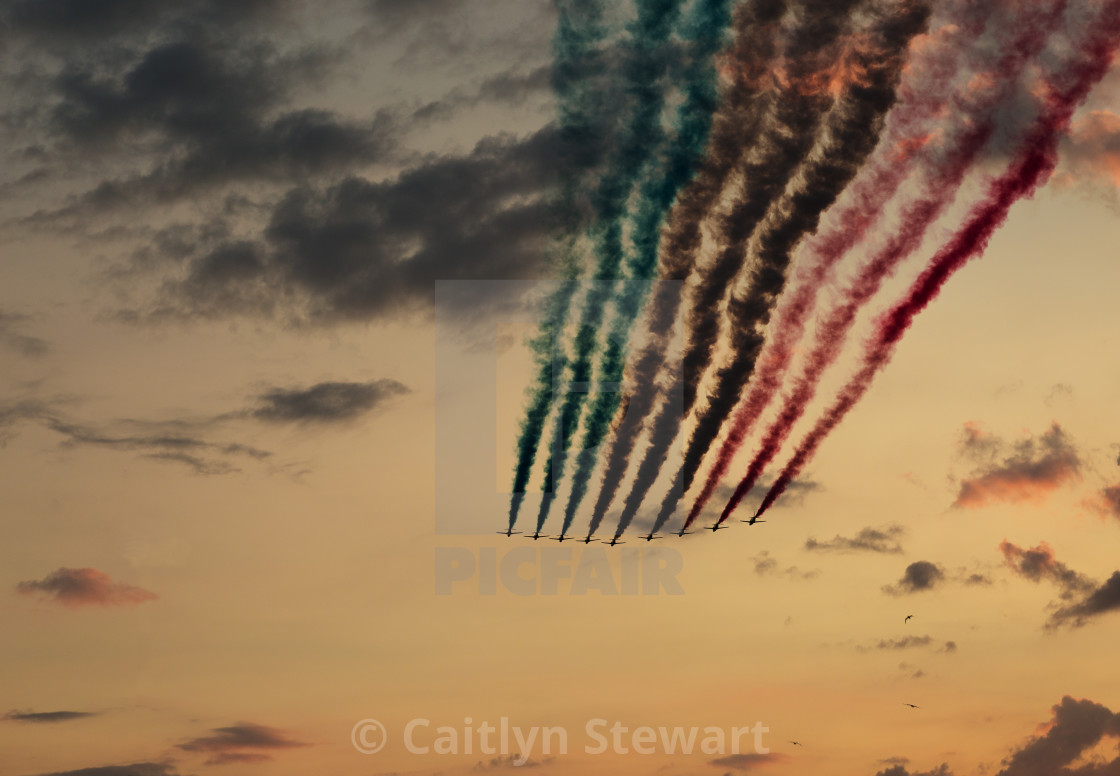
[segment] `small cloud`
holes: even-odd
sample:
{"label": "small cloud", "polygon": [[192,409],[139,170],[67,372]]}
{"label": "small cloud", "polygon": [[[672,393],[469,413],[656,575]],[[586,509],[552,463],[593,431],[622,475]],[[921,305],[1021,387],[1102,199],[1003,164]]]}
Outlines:
{"label": "small cloud", "polygon": [[945,579],[945,573],[943,568],[936,564],[928,561],[918,561],[907,566],[903,576],[896,584],[882,587],[884,593],[896,596],[906,595],[932,589]]}
{"label": "small cloud", "polygon": [[864,527],[855,537],[836,536],[831,540],[820,542],[812,537],[806,540],[804,547],[810,551],[830,551],[846,553],[862,551],[889,554],[901,554],[903,549],[898,539],[905,534],[905,528],[897,523],[881,528]]}
{"label": "small cloud", "polygon": [[[1041,500],[1051,492],[1067,482],[1080,477],[1081,461],[1079,454],[1059,425],[1054,424],[1049,431],[1036,439],[1030,438],[1016,445],[1014,452],[1001,460],[982,466],[961,483],[954,507],[976,508],[995,503],[1017,503]],[[999,443],[983,436],[978,437],[966,426],[965,449],[988,449],[992,444],[998,448]]]}
{"label": "small cloud", "polygon": [[126,765],[115,765],[85,768],[63,772],[56,772],[39,774],[38,776],[178,776],[178,771],[169,763],[142,762]]}
{"label": "small cloud", "polygon": [[21,711],[12,711],[0,718],[0,720],[39,724],[48,724],[66,722],[96,716],[96,712],[64,711],[43,712]]}
{"label": "small cloud", "polygon": [[730,768],[737,771],[750,771],[764,766],[782,763],[788,760],[788,756],[777,753],[762,754],[758,753],[748,753],[744,754],[735,754],[709,761],[709,765]]}
{"label": "small cloud", "polygon": [[970,573],[965,571],[959,579],[965,586],[989,586],[993,584],[991,577],[983,573],[977,572]]}
{"label": "small cloud", "polygon": [[803,571],[795,566],[788,567],[783,570],[779,569],[779,563],[770,555],[769,551],[764,550],[758,555],[750,559],[754,564],[754,572],[760,576],[786,576],[797,579],[812,579],[820,575],[820,570]]}
{"label": "small cloud", "polygon": [[259,396],[259,406],[250,412],[253,418],[276,423],[333,423],[354,419],[369,412],[392,397],[410,392],[409,388],[395,380],[383,379],[365,383],[347,382],[325,382],[306,388],[274,388]]}
{"label": "small cloud", "polygon": [[41,580],[24,581],[16,584],[16,592],[27,595],[44,594],[50,599],[70,608],[93,605],[108,606],[130,606],[157,599],[157,594],[129,584],[115,582],[105,573],[93,568],[60,568]]}
{"label": "small cloud", "polygon": [[205,765],[217,765],[239,763],[258,763],[272,760],[271,751],[309,746],[309,744],[294,740],[282,732],[274,728],[243,722],[231,726],[212,729],[209,735],[195,738],[177,746],[180,750],[193,753],[203,753],[209,755]]}
{"label": "small cloud", "polygon": [[[932,644],[933,640],[931,636],[927,635],[923,636],[907,636],[900,639],[880,640],[871,648],[879,650],[901,650],[928,646]],[[869,648],[862,648],[865,651]]]}

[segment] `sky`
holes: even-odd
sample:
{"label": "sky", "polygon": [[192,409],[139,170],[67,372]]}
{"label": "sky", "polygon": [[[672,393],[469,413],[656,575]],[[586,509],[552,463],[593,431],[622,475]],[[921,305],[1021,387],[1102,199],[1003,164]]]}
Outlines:
{"label": "sky", "polygon": [[[1120,398],[1115,234],[1120,220],[1120,74],[1106,46],[1080,95],[1069,79],[1120,20],[1107,0],[1038,3],[877,0],[844,3],[460,0],[182,0],[2,0],[0,7],[0,514],[0,773],[16,776],[464,775],[483,771],[687,776],[749,773],[896,776],[1120,775],[1120,563],[1120,433],[1109,410]],[[892,319],[1011,173],[1042,169],[1007,202],[1006,217],[888,343]],[[910,231],[914,240],[856,315],[809,400],[796,402],[796,376],[824,359],[831,311],[851,302],[868,262]],[[540,381],[542,324],[575,277],[557,332],[560,382]],[[786,463],[866,368],[872,376],[798,469]],[[728,504],[785,412],[798,412],[737,510]],[[578,392],[581,325],[593,385],[614,384],[605,342],[622,342],[620,391]],[[602,496],[608,455],[630,422],[638,441],[618,449],[624,472],[613,500]],[[833,277],[813,282],[827,235],[854,238]],[[477,730],[505,721],[536,741],[487,749]],[[908,174],[860,228],[850,219],[896,169]],[[737,447],[727,441],[750,392],[767,401]],[[668,749],[660,729],[698,730],[692,753]],[[525,431],[542,383],[550,389],[538,439]],[[798,292],[812,292],[819,311],[792,325]],[[936,214],[917,232],[908,206],[936,201]],[[664,290],[668,328],[655,327],[651,306]],[[662,406],[668,431],[659,454],[651,430]],[[693,228],[698,248],[677,253],[672,238]],[[658,372],[642,373],[639,356],[656,350]],[[690,445],[701,457],[681,494]],[[719,455],[726,469],[697,500]],[[786,357],[777,388],[760,378]],[[789,487],[763,502],[784,471]],[[703,208],[701,181],[719,180]],[[641,460],[658,463],[643,486]],[[590,408],[604,408],[598,438]]]}

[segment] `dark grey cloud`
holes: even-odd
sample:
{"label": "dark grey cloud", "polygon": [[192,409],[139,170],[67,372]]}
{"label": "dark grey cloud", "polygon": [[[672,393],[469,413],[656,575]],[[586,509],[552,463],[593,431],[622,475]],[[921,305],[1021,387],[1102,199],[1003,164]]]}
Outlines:
{"label": "dark grey cloud", "polygon": [[176,746],[184,752],[208,754],[207,765],[266,762],[272,760],[272,752],[309,746],[310,744],[293,739],[287,734],[274,728],[246,722],[241,722],[234,725],[212,729],[209,734],[189,740]]}
{"label": "dark grey cloud", "polygon": [[260,21],[274,17],[292,4],[286,0],[242,0],[234,4],[221,0],[181,0],[175,3],[161,3],[148,0],[10,0],[0,11],[3,22],[3,36],[8,39],[32,38],[38,43],[48,42],[61,46],[99,43],[108,38],[127,36],[156,27],[180,27],[210,24],[228,26]]}
{"label": "dark grey cloud", "polygon": [[1090,592],[1081,600],[1069,605],[1058,608],[1049,618],[1048,627],[1053,628],[1066,625],[1073,627],[1082,627],[1100,615],[1111,612],[1120,611],[1120,571],[1116,571],[1101,585]]}
{"label": "dark grey cloud", "polygon": [[393,397],[410,392],[408,388],[395,380],[384,379],[364,383],[350,382],[325,382],[306,388],[274,388],[263,393],[259,398],[259,406],[250,412],[253,418],[270,422],[331,423],[355,419],[371,411]]}
{"label": "dark grey cloud", "polygon": [[[1010,454],[980,466],[967,478],[962,480],[954,507],[979,507],[998,502],[1015,503],[1038,499],[1064,484],[1080,476],[1082,463],[1080,455],[1070,439],[1057,423],[1049,431],[1036,438],[1028,438],[1014,445]],[[1002,448],[1004,444],[994,438],[982,435],[973,428],[966,426],[965,449],[975,449],[978,444],[992,451]]]}
{"label": "dark grey cloud", "polygon": [[528,70],[521,68],[511,69],[486,78],[474,89],[459,87],[440,99],[426,103],[413,111],[410,117],[411,121],[420,123],[450,119],[461,111],[485,104],[522,106],[535,97],[540,97],[551,93],[552,68],[548,65],[542,65]]}
{"label": "dark grey cloud", "polygon": [[865,527],[854,537],[845,537],[838,535],[831,540],[821,542],[812,537],[806,540],[804,549],[812,551],[830,551],[847,553],[864,551],[869,552],[891,554],[900,554],[904,551],[898,539],[905,534],[905,528],[897,524],[892,524],[882,528]]}
{"label": "dark grey cloud", "polygon": [[1060,588],[1062,599],[1069,599],[1093,590],[1095,582],[1057,560],[1053,550],[1044,541],[1034,548],[1024,549],[1004,540],[998,547],[1008,566],[1018,575],[1035,582],[1046,580],[1053,582]]}
{"label": "dark grey cloud", "polygon": [[484,139],[468,155],[435,157],[389,181],[375,182],[353,176],[324,188],[304,184],[290,190],[273,208],[267,225],[257,238],[237,240],[223,238],[221,226],[193,232],[199,239],[192,245],[183,241],[192,235],[181,231],[169,263],[182,277],[166,283],[158,300],[146,309],[131,311],[134,319],[276,314],[280,304],[288,314],[317,323],[346,319],[373,319],[431,309],[436,280],[530,279],[542,276],[559,221],[550,192],[558,182],[560,141],[551,127],[524,138],[501,136]]}
{"label": "dark grey cloud", "polygon": [[97,712],[64,711],[41,712],[25,711],[12,711],[2,716],[0,720],[38,724],[51,724],[77,720],[95,716]]}
{"label": "dark grey cloud", "polygon": [[25,316],[0,310],[0,346],[13,350],[22,355],[33,358],[44,355],[48,349],[46,341],[40,338],[29,335],[24,332],[24,326],[29,319]]}
{"label": "dark grey cloud", "polygon": [[1046,623],[1046,629],[1055,629],[1063,626],[1082,627],[1100,615],[1120,610],[1120,571],[1114,572],[1110,578],[1101,584],[1057,560],[1052,549],[1044,542],[1033,548],[1023,549],[1005,540],[998,546],[1008,565],[1016,574],[1034,582],[1048,581],[1058,586],[1061,604],[1053,604],[1051,614]]}
{"label": "dark grey cloud", "polygon": [[168,763],[141,762],[127,765],[115,765],[83,768],[76,770],[38,774],[37,776],[178,776],[179,772],[174,766]]}
{"label": "dark grey cloud", "polygon": [[1106,762],[1088,761],[1075,768],[1069,767],[1102,740],[1104,736],[1120,736],[1120,716],[1104,706],[1089,700],[1079,700],[1066,696],[1053,709],[1053,718],[1042,733],[1033,737],[1003,761],[1003,768],[996,776],[1052,776],[1059,773],[1065,776],[1113,776],[1120,773],[1120,755]]}
{"label": "dark grey cloud", "polygon": [[916,561],[907,567],[901,579],[893,585],[889,585],[882,588],[883,592],[897,596],[911,594],[932,589],[945,580],[945,570],[937,564],[927,561]]}
{"label": "dark grey cloud", "polygon": [[[1085,757],[1106,737],[1120,737],[1120,715],[1093,701],[1066,696],[1052,708],[1052,719],[1022,745],[1012,750],[1002,762],[997,776],[1115,776],[1120,773],[1120,755],[1106,754],[1102,757]],[[875,776],[953,776],[945,764],[927,772],[909,772],[906,767],[910,762],[905,758],[893,758],[882,763],[892,763],[892,768],[878,772]]]}

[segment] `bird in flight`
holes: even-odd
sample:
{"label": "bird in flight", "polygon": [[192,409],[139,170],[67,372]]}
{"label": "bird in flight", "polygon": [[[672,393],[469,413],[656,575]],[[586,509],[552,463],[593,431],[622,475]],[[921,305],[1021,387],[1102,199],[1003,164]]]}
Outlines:
{"label": "bird in flight", "polygon": [[914,615],[910,614],[911,615],[907,615],[904,619],[904,623],[909,621]]}
{"label": "bird in flight", "polygon": [[918,709],[919,707],[913,704],[907,703],[902,704],[911,708]]}
{"label": "bird in flight", "polygon": [[802,744],[801,743],[797,741],[792,740],[789,742],[793,745],[798,746],[802,746]]}

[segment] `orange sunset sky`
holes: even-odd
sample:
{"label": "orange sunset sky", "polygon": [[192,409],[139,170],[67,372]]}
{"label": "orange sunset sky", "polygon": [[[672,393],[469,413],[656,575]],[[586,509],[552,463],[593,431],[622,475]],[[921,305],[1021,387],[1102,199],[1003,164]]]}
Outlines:
{"label": "orange sunset sky", "polygon": [[[692,776],[752,773],[829,776],[1120,775],[1120,440],[1119,399],[1120,70],[1111,69],[1073,116],[1048,185],[1014,207],[983,256],[956,274],[902,342],[893,360],[761,525],[640,542],[636,525],[623,547],[504,538],[516,441],[534,368],[528,344],[538,317],[525,304],[549,277],[544,191],[557,183],[537,143],[558,112],[550,80],[557,6],[535,0],[0,0],[0,208],[0,776],[367,776],[501,773]],[[761,748],[746,734],[741,749],[634,752],[635,728],[752,728],[762,725]],[[884,294],[893,301],[947,237],[1004,158],[995,152],[970,171],[958,198]],[[505,719],[518,729],[564,728],[568,751],[486,752],[468,730]],[[627,752],[588,753],[594,720],[626,727]],[[827,375],[810,423],[856,366],[856,346]],[[710,524],[749,461],[751,440],[701,521]],[[953,20],[947,2],[933,2],[929,29],[909,44],[916,51]],[[385,748],[366,755],[358,723],[373,718],[385,726]],[[603,23],[621,35],[635,12],[631,2],[608,2]],[[675,583],[644,590],[623,580],[637,568]],[[433,744],[442,726],[458,729],[457,752],[438,754]],[[410,752],[403,731],[415,719],[429,720],[414,738],[428,753]],[[539,502],[540,455],[526,503]],[[507,584],[512,563],[529,591]],[[823,92],[850,77],[836,69]],[[531,533],[535,507],[516,526]],[[582,539],[590,503],[573,529]],[[598,536],[610,536],[618,505]]]}

